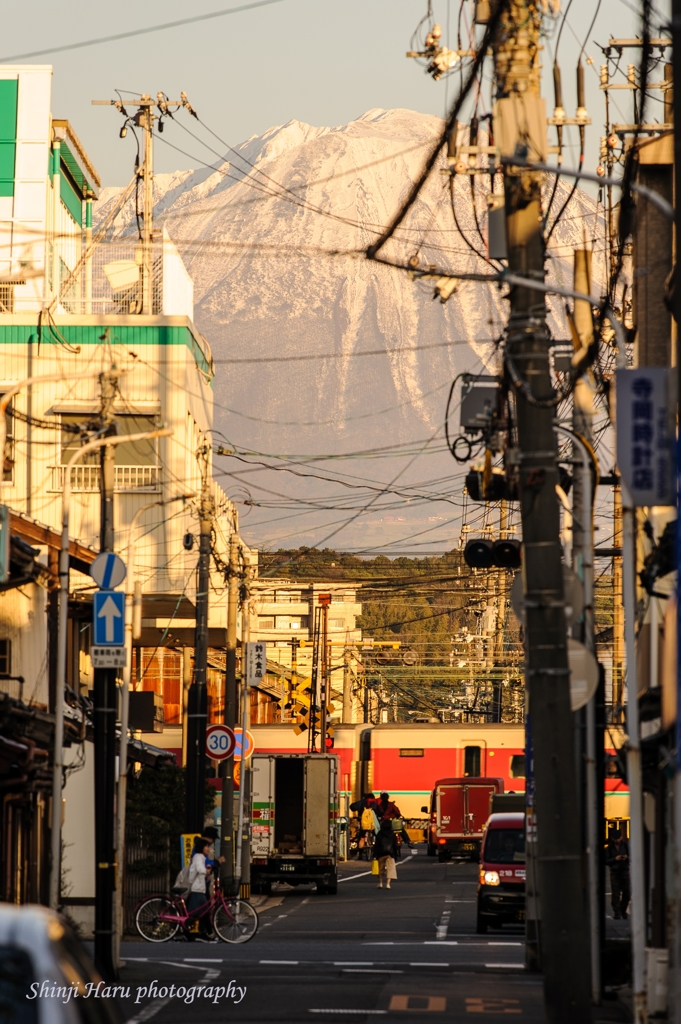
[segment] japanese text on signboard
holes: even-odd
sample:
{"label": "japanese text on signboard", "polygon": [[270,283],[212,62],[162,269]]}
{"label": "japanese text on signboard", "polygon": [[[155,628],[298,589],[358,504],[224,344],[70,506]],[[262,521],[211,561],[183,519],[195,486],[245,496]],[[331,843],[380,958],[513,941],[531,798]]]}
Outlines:
{"label": "japanese text on signboard", "polygon": [[260,682],[264,679],[266,672],[266,643],[261,641],[247,642],[245,646],[246,678],[248,685],[254,685]]}
{"label": "japanese text on signboard", "polygon": [[673,447],[673,417],[669,414],[673,406],[670,393],[670,375],[666,368],[636,368],[617,371],[617,401],[616,412],[617,434],[617,460],[620,471],[636,506],[661,506],[674,504]]}

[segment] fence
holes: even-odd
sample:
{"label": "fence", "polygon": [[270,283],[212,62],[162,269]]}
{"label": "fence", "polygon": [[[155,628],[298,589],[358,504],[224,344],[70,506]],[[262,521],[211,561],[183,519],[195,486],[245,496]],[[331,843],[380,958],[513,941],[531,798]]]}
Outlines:
{"label": "fence", "polygon": [[124,934],[137,934],[135,926],[135,908],[139,902],[149,896],[169,893],[174,877],[170,865],[170,843],[168,839],[152,848],[147,845],[142,829],[128,828],[126,832],[126,857],[122,882],[123,890]]}

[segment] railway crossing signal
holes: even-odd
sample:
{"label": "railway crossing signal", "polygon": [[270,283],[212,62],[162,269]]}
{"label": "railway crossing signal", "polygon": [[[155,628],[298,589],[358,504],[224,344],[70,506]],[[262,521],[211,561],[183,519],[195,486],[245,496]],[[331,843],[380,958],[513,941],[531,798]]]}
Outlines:
{"label": "railway crossing signal", "polygon": [[485,569],[495,568],[513,570],[518,569],[521,564],[521,542],[513,539],[502,539],[494,541],[487,538],[474,538],[467,542],[464,552],[464,558],[467,565],[472,568]]}

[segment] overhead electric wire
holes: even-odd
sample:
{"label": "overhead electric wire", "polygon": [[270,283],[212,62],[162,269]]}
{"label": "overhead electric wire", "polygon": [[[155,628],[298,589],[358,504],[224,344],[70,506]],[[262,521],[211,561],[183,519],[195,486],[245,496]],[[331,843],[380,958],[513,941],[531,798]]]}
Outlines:
{"label": "overhead electric wire", "polygon": [[13,63],[23,60],[54,53],[58,53],[137,37],[141,35],[149,34],[223,17],[277,3],[284,0],[255,0],[255,2],[168,22],[145,27],[138,27],[132,30],[86,40],[55,46],[20,54],[0,57],[0,63]]}

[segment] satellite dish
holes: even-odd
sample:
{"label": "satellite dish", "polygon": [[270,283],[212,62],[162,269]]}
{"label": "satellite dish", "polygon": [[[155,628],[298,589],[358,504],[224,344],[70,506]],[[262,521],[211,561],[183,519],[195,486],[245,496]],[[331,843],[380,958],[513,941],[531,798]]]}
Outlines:
{"label": "satellite dish", "polygon": [[[582,582],[574,571],[568,565],[563,565],[563,580],[565,607],[566,625],[570,626],[580,618],[584,607],[584,591]],[[525,621],[524,614],[524,600],[522,576],[519,572],[515,578],[511,588],[511,603],[514,613],[524,626]]]}
{"label": "satellite dish", "polygon": [[572,710],[576,711],[588,704],[595,694],[598,686],[599,678],[599,668],[595,657],[584,645],[574,639],[568,638],[568,657],[570,672],[570,697]]}

